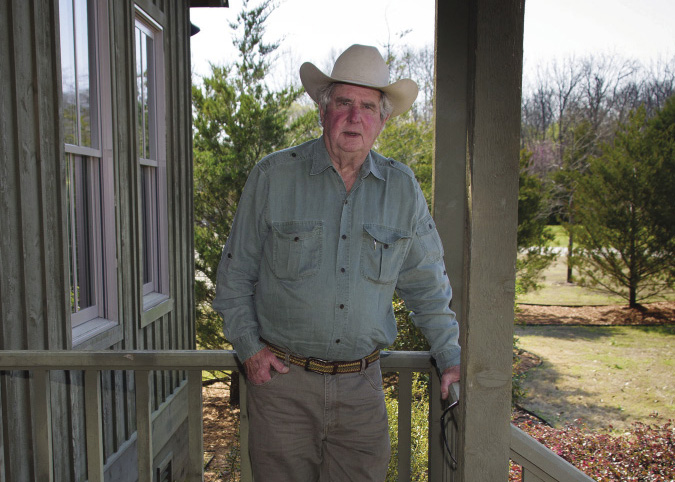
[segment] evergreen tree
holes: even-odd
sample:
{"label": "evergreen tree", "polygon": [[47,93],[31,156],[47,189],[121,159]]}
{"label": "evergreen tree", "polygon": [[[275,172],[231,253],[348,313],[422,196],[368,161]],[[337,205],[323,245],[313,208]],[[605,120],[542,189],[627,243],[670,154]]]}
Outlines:
{"label": "evergreen tree", "polygon": [[551,264],[556,256],[548,246],[554,237],[547,225],[548,195],[543,182],[535,175],[528,172],[532,153],[524,149],[520,152],[520,163],[518,209],[517,246],[519,255],[516,264],[518,293],[524,293],[538,287],[537,280],[541,272]]}
{"label": "evergreen tree", "polygon": [[238,51],[238,60],[231,65],[221,66],[211,65],[211,76],[203,79],[203,87],[193,86],[192,90],[194,114],[194,172],[195,260],[197,320],[197,343],[202,348],[223,348],[226,342],[222,333],[222,320],[210,307],[215,294],[216,274],[222,248],[228,236],[240,196],[248,176],[255,163],[267,154],[290,145],[290,140],[301,140],[309,129],[307,118],[317,119],[313,112],[297,114],[293,123],[289,122],[289,110],[302,91],[298,89],[290,88],[277,92],[271,92],[264,81],[270,70],[270,59],[279,44],[263,42],[265,23],[274,8],[269,0],[250,10],[246,0],[236,22],[229,25],[235,33],[234,43]]}
{"label": "evergreen tree", "polygon": [[675,268],[675,210],[673,206],[673,197],[675,193],[675,96],[671,96],[665,103],[663,108],[657,112],[654,118],[650,121],[646,135],[646,142],[649,149],[649,155],[654,166],[653,173],[654,177],[650,181],[653,191],[648,200],[647,210],[653,238],[655,245],[654,249],[671,262],[669,269],[673,277]]}
{"label": "evergreen tree", "polygon": [[407,165],[412,169],[430,207],[431,207],[432,187],[433,137],[432,125],[428,122],[414,119],[410,111],[405,114],[389,119],[384,129],[376,141],[375,150],[385,156],[390,157]]}
{"label": "evergreen tree", "polygon": [[[577,223],[574,230],[579,248],[575,262],[581,274],[580,284],[599,288],[627,299],[631,308],[673,286],[672,228],[673,146],[673,116],[657,115],[658,122],[646,123],[646,110],[642,107],[630,115],[628,121],[619,128],[612,143],[605,145],[601,155],[591,158],[587,173],[578,176],[575,203],[575,216]],[[671,224],[657,222],[665,212]]]}

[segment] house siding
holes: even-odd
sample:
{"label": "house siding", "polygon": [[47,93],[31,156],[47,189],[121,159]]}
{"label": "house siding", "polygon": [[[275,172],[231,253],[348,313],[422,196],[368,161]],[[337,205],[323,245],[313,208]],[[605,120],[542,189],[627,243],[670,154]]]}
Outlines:
{"label": "house siding", "polygon": [[[195,349],[193,263],[192,172],[189,10],[189,1],[146,1],[116,0],[108,2],[107,13],[110,41],[110,82],[112,94],[112,153],[114,176],[117,271],[117,328],[75,349]],[[70,315],[66,180],[66,165],[63,141],[58,0],[0,1],[0,182],[0,349],[72,350]],[[143,299],[141,282],[140,172],[136,158],[134,32],[135,4],[163,28],[165,73],[168,255],[170,303],[166,314],[142,324]],[[0,372],[0,482],[35,480],[35,446],[30,375],[25,372]],[[54,479],[66,481],[86,480],[86,468],[83,373],[77,372],[51,372],[51,383]],[[112,466],[127,459],[121,452],[134,449],[135,411],[133,374],[121,371],[101,372],[102,412],[104,427],[104,456],[107,474],[125,474]],[[153,380],[153,408],[157,410],[177,401],[185,376],[183,372],[155,372]],[[166,442],[186,439],[180,416],[174,433],[163,432],[153,442],[160,463],[170,451],[178,458],[172,464],[178,474],[184,457],[181,450]]]}

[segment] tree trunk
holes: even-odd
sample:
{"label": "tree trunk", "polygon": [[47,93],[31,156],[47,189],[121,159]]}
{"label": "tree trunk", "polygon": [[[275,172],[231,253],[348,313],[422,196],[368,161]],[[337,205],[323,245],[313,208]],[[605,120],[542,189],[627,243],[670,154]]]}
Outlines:
{"label": "tree trunk", "polygon": [[573,244],[574,246],[573,238],[573,234],[570,232],[568,240],[567,263],[567,283],[573,283],[573,271],[572,267],[573,259],[572,261],[573,253]]}

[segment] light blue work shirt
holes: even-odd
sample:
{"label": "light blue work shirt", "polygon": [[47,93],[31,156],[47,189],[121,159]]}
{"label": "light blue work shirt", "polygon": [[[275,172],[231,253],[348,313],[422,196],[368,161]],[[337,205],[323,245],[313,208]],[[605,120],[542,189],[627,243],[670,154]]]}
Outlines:
{"label": "light blue work shirt", "polygon": [[334,167],[322,138],[272,154],[257,164],[249,176],[218,268],[216,296],[212,305],[224,318],[224,333],[243,362],[264,347],[259,337],[299,355],[334,361],[348,361],[361,358],[394,342],[397,332],[392,300],[395,288],[413,314],[413,320],[431,344],[431,352],[440,370],[459,364],[458,323],[450,307],[451,289],[444,265],[441,241],[421,190],[411,170],[403,164],[370,151],[350,192]]}

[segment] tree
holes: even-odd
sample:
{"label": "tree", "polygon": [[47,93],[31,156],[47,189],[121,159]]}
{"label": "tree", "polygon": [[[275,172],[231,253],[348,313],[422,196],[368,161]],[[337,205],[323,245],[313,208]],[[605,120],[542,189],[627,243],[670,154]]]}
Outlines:
{"label": "tree", "polygon": [[653,168],[650,183],[653,189],[647,205],[648,218],[651,229],[652,241],[655,245],[654,250],[658,251],[666,260],[670,261],[670,276],[674,278],[675,262],[675,210],[672,206],[672,199],[675,192],[675,94],[664,103],[664,107],[656,113],[655,117],[650,122],[647,130],[645,141],[649,149],[648,155]]}
{"label": "tree", "polygon": [[408,113],[389,119],[384,129],[376,141],[375,150],[385,156],[390,157],[407,165],[412,169],[422,189],[428,204],[431,210],[432,184],[433,132],[431,123],[414,119],[412,113]]}
{"label": "tree", "polygon": [[203,87],[192,86],[194,116],[194,169],[195,259],[197,322],[197,343],[202,348],[221,348],[225,346],[220,316],[210,308],[215,293],[216,273],[222,248],[228,236],[237,205],[250,170],[265,155],[289,145],[289,139],[300,140],[310,131],[308,116],[316,120],[314,112],[298,111],[290,122],[290,107],[303,91],[292,88],[272,93],[264,81],[270,69],[270,57],[279,45],[264,43],[265,22],[273,10],[272,1],[268,0],[249,10],[246,0],[236,22],[229,25],[235,33],[234,45],[238,48],[238,59],[233,65],[223,66],[211,65],[211,76],[203,80]]}
{"label": "tree", "polygon": [[667,111],[648,124],[646,120],[646,111],[643,106],[630,115],[627,123],[620,126],[613,143],[605,145],[600,156],[591,158],[587,172],[578,175],[574,209],[576,224],[574,228],[579,253],[574,262],[581,274],[579,282],[588,286],[600,288],[624,298],[633,307],[673,286],[673,261],[672,190],[674,186],[673,151],[675,127],[672,101]]}
{"label": "tree", "polygon": [[547,225],[547,211],[548,207],[547,194],[544,184],[537,176],[529,173],[528,168],[532,155],[528,150],[521,150],[520,161],[518,208],[517,246],[519,254],[516,264],[518,293],[524,293],[537,287],[537,280],[541,272],[551,264],[556,256],[548,246],[554,237]]}

